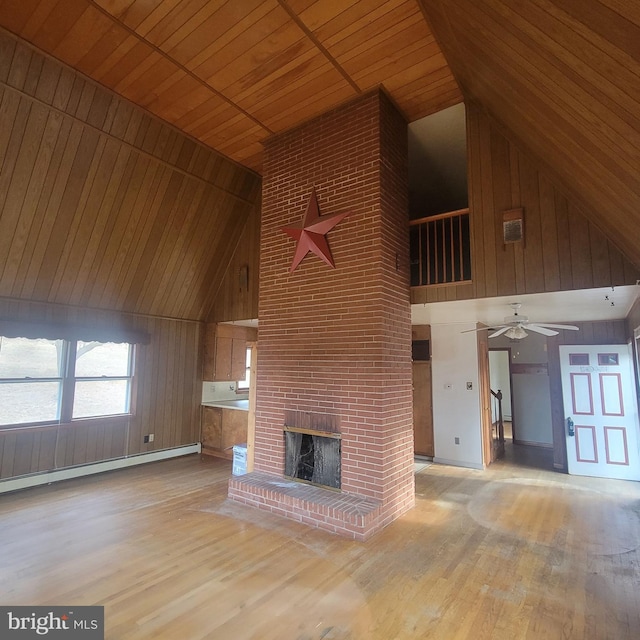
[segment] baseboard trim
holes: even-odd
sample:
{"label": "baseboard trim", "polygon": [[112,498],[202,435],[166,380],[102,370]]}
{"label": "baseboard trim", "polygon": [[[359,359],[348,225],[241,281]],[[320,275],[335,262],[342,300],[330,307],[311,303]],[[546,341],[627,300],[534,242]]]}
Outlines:
{"label": "baseboard trim", "polygon": [[65,480],[143,464],[201,452],[201,443],[195,443],[188,445],[145,453],[104,461],[18,477],[5,479],[0,481],[0,494],[18,490]]}
{"label": "baseboard trim", "polygon": [[513,440],[513,444],[517,445],[521,445],[549,449],[553,449],[553,443],[545,443],[532,441],[520,440]]}
{"label": "baseboard trim", "polygon": [[482,470],[485,468],[483,464],[474,463],[470,462],[454,460],[444,459],[445,458],[434,457],[433,460],[434,463],[467,468]]}

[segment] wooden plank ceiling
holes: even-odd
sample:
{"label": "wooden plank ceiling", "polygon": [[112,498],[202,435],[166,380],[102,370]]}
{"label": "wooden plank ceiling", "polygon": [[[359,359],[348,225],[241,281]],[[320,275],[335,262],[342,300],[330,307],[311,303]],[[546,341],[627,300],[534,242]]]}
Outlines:
{"label": "wooden plank ceiling", "polygon": [[212,148],[253,169],[261,170],[261,141],[382,84],[411,121],[462,101],[462,96],[416,0],[96,0],[6,0],[0,3],[0,25],[168,122]]}
{"label": "wooden plank ceiling", "polygon": [[640,269],[640,3],[622,0],[420,0],[422,5],[465,96],[483,106],[512,141],[535,157],[547,173],[636,266]]}

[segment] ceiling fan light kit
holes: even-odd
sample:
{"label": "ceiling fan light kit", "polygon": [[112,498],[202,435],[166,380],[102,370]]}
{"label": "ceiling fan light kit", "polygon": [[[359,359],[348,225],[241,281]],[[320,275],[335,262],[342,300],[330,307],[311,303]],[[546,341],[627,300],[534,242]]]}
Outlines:
{"label": "ceiling fan light kit", "polygon": [[[519,340],[528,336],[527,330],[546,336],[552,336],[559,335],[557,329],[577,331],[579,327],[572,325],[544,323],[537,323],[529,322],[528,317],[519,315],[517,311],[521,308],[521,303],[510,303],[513,310],[513,315],[504,318],[504,324],[494,326],[489,328],[496,330],[487,337],[494,338],[504,334],[508,338],[515,340]],[[481,328],[462,332],[465,332],[486,330],[486,326]]]}
{"label": "ceiling fan light kit", "polygon": [[528,335],[524,329],[519,326],[511,327],[505,332],[505,336],[511,339],[522,339]]}

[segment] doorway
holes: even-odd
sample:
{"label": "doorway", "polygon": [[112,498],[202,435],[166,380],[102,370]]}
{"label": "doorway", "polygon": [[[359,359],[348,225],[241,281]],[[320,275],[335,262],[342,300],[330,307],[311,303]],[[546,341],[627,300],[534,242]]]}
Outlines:
{"label": "doorway", "polygon": [[502,418],[503,430],[505,441],[513,441],[514,437],[511,373],[510,365],[511,359],[511,348],[489,348],[489,374],[491,390],[491,405],[492,425],[497,425]]}
{"label": "doorway", "polygon": [[501,404],[504,438],[504,459],[513,465],[553,470],[553,441],[551,415],[551,401],[546,336],[530,334],[525,340],[512,340],[502,336],[497,337],[489,350],[489,357],[492,419],[495,433],[500,416],[500,407],[495,396],[499,391],[502,398]]}

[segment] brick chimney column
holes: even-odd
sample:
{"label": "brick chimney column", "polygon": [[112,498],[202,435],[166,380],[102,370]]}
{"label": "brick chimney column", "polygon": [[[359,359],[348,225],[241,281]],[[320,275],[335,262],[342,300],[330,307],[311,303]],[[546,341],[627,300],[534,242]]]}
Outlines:
{"label": "brick chimney column", "polygon": [[[407,154],[407,124],[385,93],[378,90],[269,140],[265,148],[261,240],[255,457],[255,472],[282,476],[284,461],[283,423],[285,411],[308,412],[321,421],[323,413],[337,423],[342,437],[342,493],[374,500],[381,505],[371,530],[379,529],[414,505],[412,406],[411,333],[409,281]],[[312,252],[290,273],[296,242],[281,229],[301,222],[313,187],[316,191],[321,216],[349,212],[326,236],[335,264],[333,269]]]}

